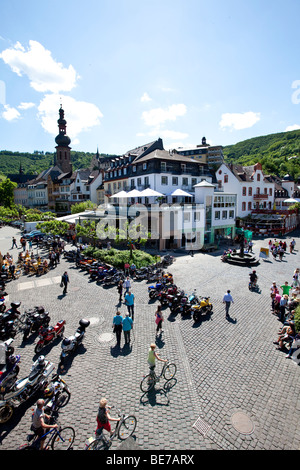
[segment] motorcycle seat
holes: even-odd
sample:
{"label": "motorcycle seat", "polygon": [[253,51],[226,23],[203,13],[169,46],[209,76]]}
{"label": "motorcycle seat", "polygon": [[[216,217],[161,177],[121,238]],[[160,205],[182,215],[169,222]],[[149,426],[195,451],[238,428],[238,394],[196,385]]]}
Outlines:
{"label": "motorcycle seat", "polygon": [[21,379],[20,380],[16,382],[16,386],[15,387],[16,391],[18,391],[22,389],[26,384],[28,380],[28,377]]}

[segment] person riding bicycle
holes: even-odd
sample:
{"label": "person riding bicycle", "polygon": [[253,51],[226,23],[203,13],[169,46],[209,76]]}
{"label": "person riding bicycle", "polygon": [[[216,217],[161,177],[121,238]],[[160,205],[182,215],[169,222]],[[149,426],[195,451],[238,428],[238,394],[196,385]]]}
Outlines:
{"label": "person riding bicycle", "polygon": [[[45,419],[46,419],[50,420],[51,416],[50,415],[46,415],[44,411],[44,406],[45,402],[43,399],[39,399],[37,402],[35,411],[32,417],[32,423],[31,428],[39,438],[45,434],[47,429],[57,428],[59,426],[56,424],[52,425],[48,424],[45,423]],[[45,439],[41,439],[40,446],[40,450],[43,450],[44,446],[44,442],[46,437],[45,435]]]}
{"label": "person riding bicycle", "polygon": [[162,362],[167,362],[167,360],[165,360],[159,357],[159,356],[155,351],[156,346],[153,342],[150,346],[148,353],[148,363],[150,368],[150,372],[153,373],[156,365],[155,361],[156,359]]}
{"label": "person riding bicycle", "polygon": [[100,434],[100,432],[104,429],[109,432],[111,437],[113,434],[113,430],[112,432],[110,421],[120,421],[120,418],[115,418],[111,417],[107,410],[107,408],[111,409],[110,408],[107,404],[107,399],[105,398],[101,398],[99,405],[99,407],[97,417],[97,425],[96,434]]}

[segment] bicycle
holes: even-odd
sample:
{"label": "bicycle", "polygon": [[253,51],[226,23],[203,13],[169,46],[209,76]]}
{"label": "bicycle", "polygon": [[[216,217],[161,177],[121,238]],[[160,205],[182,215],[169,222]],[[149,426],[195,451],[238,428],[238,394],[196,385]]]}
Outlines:
{"label": "bicycle", "polygon": [[21,450],[39,450],[40,448],[41,441],[46,438],[46,441],[44,445],[44,449],[51,448],[51,450],[70,450],[73,444],[75,437],[75,430],[71,426],[63,427],[59,426],[58,428],[52,428],[40,437],[34,434],[27,436],[27,440],[30,442],[33,438],[33,442],[30,444],[25,444],[18,449]]}
{"label": "bicycle", "polygon": [[143,377],[143,378],[140,384],[141,391],[146,392],[150,391],[155,385],[163,377],[167,382],[173,379],[176,373],[177,369],[177,365],[168,361],[164,364],[164,365],[160,374],[161,375],[156,375],[155,371],[150,369],[150,373]]}
{"label": "bicycle", "polygon": [[110,439],[103,435],[103,428],[101,428],[96,431],[97,436],[94,440],[92,437],[88,439],[88,442],[85,450],[108,450],[116,436],[121,440],[125,440],[133,434],[136,428],[137,422],[136,417],[132,415],[128,415],[122,414],[118,408],[117,410],[118,416],[120,417],[120,421],[118,421],[115,429]]}

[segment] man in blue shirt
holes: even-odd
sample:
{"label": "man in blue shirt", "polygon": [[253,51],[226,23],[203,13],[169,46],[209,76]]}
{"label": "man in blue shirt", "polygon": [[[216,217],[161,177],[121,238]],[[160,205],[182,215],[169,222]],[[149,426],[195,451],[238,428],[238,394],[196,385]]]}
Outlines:
{"label": "man in blue shirt", "polygon": [[117,345],[120,346],[121,335],[122,331],[122,317],[120,311],[117,311],[116,314],[113,319],[113,325],[114,331],[116,334],[117,341]]}
{"label": "man in blue shirt", "polygon": [[133,321],[134,317],[134,296],[130,291],[126,293],[125,298],[125,303],[127,307],[129,315],[132,319]]}
{"label": "man in blue shirt", "polygon": [[131,317],[129,316],[129,312],[126,312],[125,317],[124,317],[122,322],[123,330],[124,334],[125,344],[129,344],[130,342],[130,332],[133,326],[133,321]]}

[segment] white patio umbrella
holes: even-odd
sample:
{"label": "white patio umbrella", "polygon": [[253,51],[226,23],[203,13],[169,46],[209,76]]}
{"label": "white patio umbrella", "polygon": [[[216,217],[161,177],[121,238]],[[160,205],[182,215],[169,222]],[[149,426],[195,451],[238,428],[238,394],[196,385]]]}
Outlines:
{"label": "white patio umbrella", "polygon": [[286,203],[295,203],[300,202],[300,199],[296,198],[290,198],[283,201]]}
{"label": "white patio umbrella", "polygon": [[193,197],[193,195],[187,192],[182,190],[183,189],[178,188],[168,195],[168,196],[177,197],[177,196],[182,197]]}
{"label": "white patio umbrella", "polygon": [[146,188],[145,190],[141,191],[141,197],[157,197],[164,196],[163,194],[150,188]]}
{"label": "white patio umbrella", "polygon": [[131,198],[142,197],[141,192],[137,190],[134,189],[130,191],[131,192],[126,193],[126,197],[129,198]]}
{"label": "white patio umbrella", "polygon": [[125,191],[121,191],[117,193],[112,195],[111,198],[122,198],[127,197],[127,193]]}

